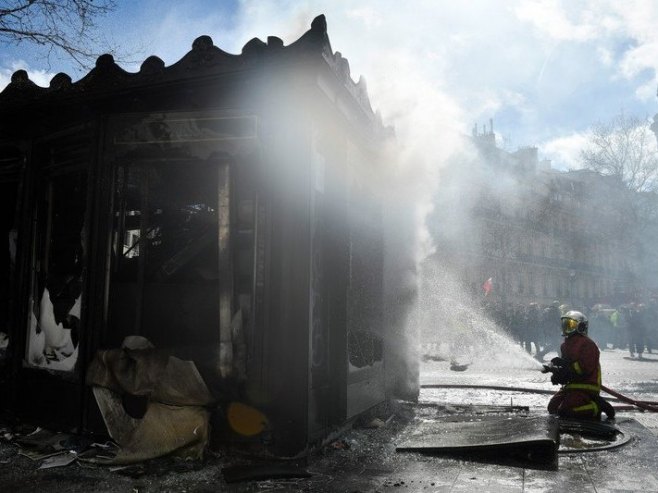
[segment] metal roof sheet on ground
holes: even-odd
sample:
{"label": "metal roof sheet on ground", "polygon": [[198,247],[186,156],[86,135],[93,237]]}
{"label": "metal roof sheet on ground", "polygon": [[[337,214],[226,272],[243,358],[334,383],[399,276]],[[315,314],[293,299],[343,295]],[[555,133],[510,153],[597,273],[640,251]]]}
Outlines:
{"label": "metal roof sheet on ground", "polygon": [[409,432],[404,435],[396,447],[396,451],[412,451],[428,453],[452,454],[462,457],[466,456],[471,459],[495,460],[499,462],[507,459],[511,461],[553,467],[557,466],[557,454],[559,443],[559,436],[557,420],[550,416],[530,417],[496,417],[471,421],[448,422],[444,421],[423,421],[410,428]]}

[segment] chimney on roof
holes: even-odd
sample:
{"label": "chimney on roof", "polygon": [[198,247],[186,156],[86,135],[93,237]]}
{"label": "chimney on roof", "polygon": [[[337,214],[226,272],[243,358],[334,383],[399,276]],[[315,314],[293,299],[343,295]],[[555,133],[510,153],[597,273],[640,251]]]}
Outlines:
{"label": "chimney on roof", "polygon": [[487,128],[486,122],[482,124],[482,130],[480,134],[480,129],[479,124],[475,123],[473,127],[472,132],[473,137],[478,139],[478,142],[495,147],[496,145],[496,141],[495,136],[493,132],[493,123],[490,118],[490,126],[491,130],[489,131]]}

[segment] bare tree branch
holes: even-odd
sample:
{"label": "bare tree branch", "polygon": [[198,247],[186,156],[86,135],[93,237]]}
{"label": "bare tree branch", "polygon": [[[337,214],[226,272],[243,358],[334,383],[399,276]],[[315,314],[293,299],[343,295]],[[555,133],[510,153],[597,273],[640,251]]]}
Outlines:
{"label": "bare tree branch", "polygon": [[[620,213],[621,221],[616,227],[611,228],[610,232],[622,237],[629,250],[634,252],[642,265],[656,265],[655,246],[645,231],[655,231],[658,214],[658,154],[655,138],[647,120],[621,113],[606,123],[599,123],[593,127],[588,145],[581,153],[581,159],[584,167],[598,172],[604,175],[616,177],[623,186],[620,193],[607,195],[600,199]],[[643,272],[637,272],[637,276],[642,276]]]}
{"label": "bare tree branch", "polygon": [[617,176],[631,191],[640,192],[650,192],[658,189],[658,155],[654,143],[655,138],[650,129],[648,121],[634,116],[628,116],[621,113],[607,123],[598,123],[593,127],[588,148],[582,151],[581,158],[584,167],[599,172],[604,175]]}
{"label": "bare tree branch", "polygon": [[110,47],[104,46],[97,34],[95,20],[115,9],[115,0],[0,0],[0,45],[28,43],[46,47],[48,51],[46,57],[55,52],[68,55],[83,67],[88,68],[97,57],[104,52],[113,51]]}

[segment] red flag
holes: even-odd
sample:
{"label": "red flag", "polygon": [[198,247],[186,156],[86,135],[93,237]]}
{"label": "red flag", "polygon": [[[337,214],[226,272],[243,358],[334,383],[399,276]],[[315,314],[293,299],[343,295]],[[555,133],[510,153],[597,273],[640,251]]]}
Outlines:
{"label": "red flag", "polygon": [[486,296],[492,291],[493,287],[493,278],[489,278],[483,283],[482,288],[484,292],[484,296]]}

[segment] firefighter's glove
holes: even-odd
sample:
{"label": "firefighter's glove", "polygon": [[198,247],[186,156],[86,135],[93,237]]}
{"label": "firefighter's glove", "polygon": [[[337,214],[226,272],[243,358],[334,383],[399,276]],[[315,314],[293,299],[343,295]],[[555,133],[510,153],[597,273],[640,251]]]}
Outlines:
{"label": "firefighter's glove", "polygon": [[598,395],[597,400],[597,402],[601,411],[606,414],[607,418],[610,419],[614,419],[616,413],[615,410],[611,404],[602,397]]}
{"label": "firefighter's glove", "polygon": [[553,365],[543,364],[543,367],[541,371],[543,373],[547,373],[552,372],[556,369],[555,368]]}
{"label": "firefighter's glove", "polygon": [[568,361],[565,359],[560,357],[556,357],[551,360],[551,364],[556,367],[568,367],[569,365]]}
{"label": "firefighter's glove", "polygon": [[568,368],[562,367],[558,367],[560,368],[556,368],[551,377],[551,382],[553,385],[566,384],[572,379],[572,372]]}

